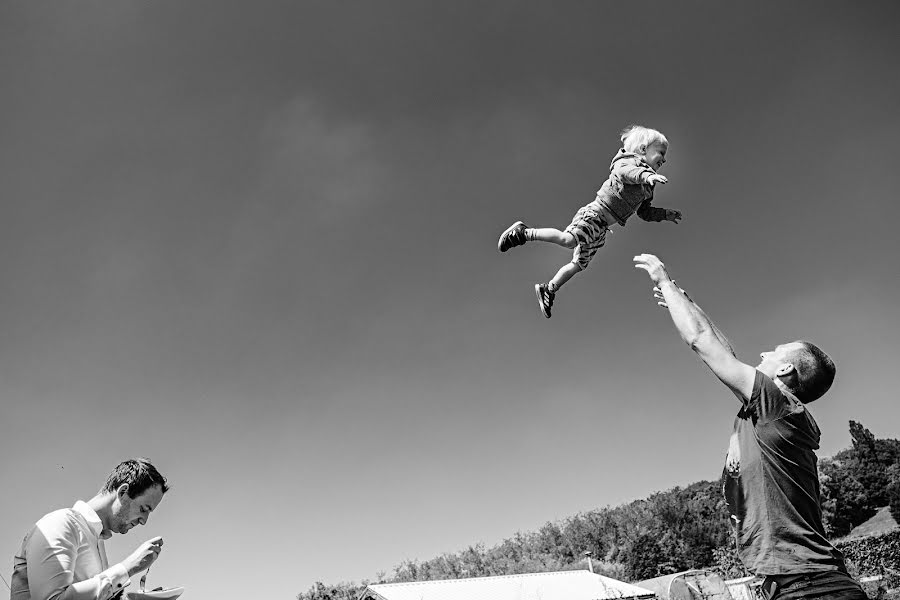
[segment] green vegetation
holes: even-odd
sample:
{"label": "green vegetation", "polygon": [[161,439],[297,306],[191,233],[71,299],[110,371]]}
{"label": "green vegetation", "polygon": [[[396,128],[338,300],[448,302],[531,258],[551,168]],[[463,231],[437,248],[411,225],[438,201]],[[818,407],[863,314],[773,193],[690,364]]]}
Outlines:
{"label": "green vegetation", "polygon": [[874,581],[869,582],[863,581],[863,586],[870,598],[883,599],[900,597],[897,592],[900,587],[900,530],[895,529],[887,532],[839,541],[835,544],[845,557],[850,571],[855,577],[873,576]]}
{"label": "green vegetation", "polygon": [[[611,508],[601,508],[544,525],[536,531],[516,534],[490,549],[479,543],[461,551],[422,561],[408,559],[395,567],[392,578],[380,573],[376,582],[344,583],[329,586],[319,583],[297,596],[298,600],[320,600],[355,599],[368,584],[472,577],[587,568],[584,552],[592,552],[594,572],[621,580],[635,581],[694,568],[714,568],[727,578],[748,575],[734,553],[732,533],[719,481],[703,481],[653,494],[648,498]],[[824,520],[829,537],[841,537],[876,513],[879,507],[890,506],[894,519],[900,520],[900,440],[878,439],[861,424],[850,421],[852,446],[819,461]],[[900,533],[874,544],[851,539],[840,544],[858,575],[900,571]]]}

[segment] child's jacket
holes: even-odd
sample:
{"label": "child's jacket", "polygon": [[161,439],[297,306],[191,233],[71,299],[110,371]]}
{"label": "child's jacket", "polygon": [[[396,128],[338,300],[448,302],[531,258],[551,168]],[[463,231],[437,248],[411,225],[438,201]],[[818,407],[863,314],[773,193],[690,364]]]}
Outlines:
{"label": "child's jacket", "polygon": [[610,175],[598,192],[594,203],[616,218],[619,225],[624,225],[628,218],[636,212],[641,219],[648,221],[663,221],[666,217],[666,210],[650,206],[653,196],[654,186],[647,183],[647,179],[656,172],[644,161],[643,156],[620,149],[610,164]]}

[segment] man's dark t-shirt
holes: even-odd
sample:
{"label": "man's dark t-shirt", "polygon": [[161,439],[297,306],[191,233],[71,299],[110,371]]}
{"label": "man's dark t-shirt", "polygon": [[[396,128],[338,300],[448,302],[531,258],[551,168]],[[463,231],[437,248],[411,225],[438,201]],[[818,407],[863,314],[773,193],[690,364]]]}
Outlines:
{"label": "man's dark t-shirt", "polygon": [[846,571],[842,554],[826,540],[822,519],[815,451],[819,446],[820,432],[813,418],[798,399],[757,370],[751,397],[736,416],[723,475],[725,495],[738,542],[740,560],[755,575],[783,575],[837,570]]}

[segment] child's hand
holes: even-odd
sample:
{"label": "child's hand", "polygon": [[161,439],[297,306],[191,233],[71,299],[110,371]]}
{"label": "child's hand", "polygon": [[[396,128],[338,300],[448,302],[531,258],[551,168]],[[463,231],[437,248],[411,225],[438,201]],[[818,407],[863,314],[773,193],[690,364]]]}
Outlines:
{"label": "child's hand", "polygon": [[666,209],[666,220],[678,224],[682,217],[682,213],[680,211],[673,209]]}
{"label": "child's hand", "polygon": [[667,178],[662,175],[653,173],[655,174],[648,175],[647,183],[651,185],[655,185],[656,183],[660,183],[664,184],[667,183]]}

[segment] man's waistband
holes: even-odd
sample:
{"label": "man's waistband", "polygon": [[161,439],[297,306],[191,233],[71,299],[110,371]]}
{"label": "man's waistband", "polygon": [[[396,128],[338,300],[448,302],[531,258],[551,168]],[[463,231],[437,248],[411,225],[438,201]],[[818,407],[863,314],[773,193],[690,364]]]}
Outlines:
{"label": "man's waistband", "polygon": [[772,575],[766,576],[761,585],[761,589],[764,598],[770,599],[782,593],[787,597],[792,597],[793,586],[801,590],[809,585],[822,585],[839,589],[847,588],[852,589],[858,588],[858,584],[850,578],[846,572],[841,570],[830,570],[797,574]]}

